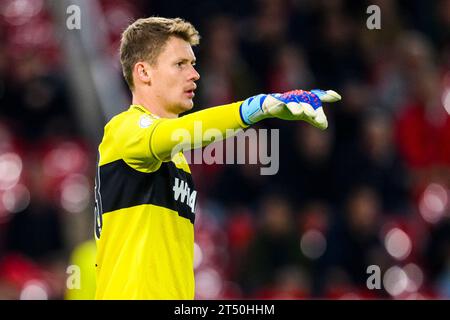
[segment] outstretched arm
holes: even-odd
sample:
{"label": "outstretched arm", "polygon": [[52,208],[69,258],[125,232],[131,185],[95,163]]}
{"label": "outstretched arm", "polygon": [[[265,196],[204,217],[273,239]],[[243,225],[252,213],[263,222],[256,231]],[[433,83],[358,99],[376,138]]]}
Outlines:
{"label": "outstretched arm", "polygon": [[[150,138],[150,145],[151,153],[158,159],[164,161],[170,160],[173,150],[184,151],[204,146],[215,141],[203,134],[206,130],[215,129],[220,131],[222,140],[227,135],[227,129],[243,129],[266,118],[277,118],[285,120],[298,120],[305,121],[323,130],[327,128],[328,124],[327,119],[322,107],[322,102],[335,102],[341,99],[340,95],[333,91],[314,90],[310,91],[295,90],[279,94],[261,94],[247,99],[242,102],[238,102],[227,105],[210,108],[175,119],[165,119],[157,123]],[[187,134],[191,139],[180,139]],[[201,127],[202,132],[195,132]]]}

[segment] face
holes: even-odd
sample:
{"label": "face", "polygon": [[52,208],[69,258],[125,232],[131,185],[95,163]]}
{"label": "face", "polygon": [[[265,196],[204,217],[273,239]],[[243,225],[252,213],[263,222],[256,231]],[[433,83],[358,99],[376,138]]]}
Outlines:
{"label": "face", "polygon": [[190,110],[193,106],[194,92],[197,86],[195,82],[201,77],[194,67],[196,59],[191,46],[188,42],[176,37],[170,37],[163,50],[160,54],[155,64],[150,67],[150,85],[154,94],[154,97],[161,106],[169,113],[178,115],[180,113]]}

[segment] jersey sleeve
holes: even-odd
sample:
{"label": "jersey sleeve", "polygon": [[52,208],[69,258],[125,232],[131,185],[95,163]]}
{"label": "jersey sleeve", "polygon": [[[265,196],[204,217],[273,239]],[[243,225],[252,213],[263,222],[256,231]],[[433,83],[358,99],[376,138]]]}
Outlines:
{"label": "jersey sleeve", "polygon": [[146,172],[151,172],[157,170],[162,162],[152,153],[150,146],[150,140],[155,128],[160,122],[164,122],[167,119],[157,119],[148,114],[134,113],[134,114],[124,117],[118,121],[118,125],[112,131],[110,135],[111,143],[114,147],[115,152],[117,152],[117,157],[119,157],[135,170]]}
{"label": "jersey sleeve", "polygon": [[151,135],[150,142],[150,146],[151,154],[161,161],[169,161],[173,155],[179,152],[202,147],[211,143],[228,137],[237,133],[240,129],[244,129],[248,127],[242,120],[240,113],[240,107],[242,102],[213,107],[174,119],[167,119],[161,122],[155,123],[155,128]]}

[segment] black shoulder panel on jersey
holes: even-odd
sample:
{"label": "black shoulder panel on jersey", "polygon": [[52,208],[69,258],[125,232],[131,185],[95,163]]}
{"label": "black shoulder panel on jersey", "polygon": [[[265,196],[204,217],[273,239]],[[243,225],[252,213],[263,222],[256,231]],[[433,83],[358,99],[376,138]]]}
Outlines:
{"label": "black shoulder panel on jersey", "polygon": [[135,170],[129,166],[122,160],[118,160],[113,162],[100,166],[99,171],[101,186],[100,190],[101,196],[103,213],[106,214],[112,211],[144,204],[151,204],[167,208],[178,212],[179,216],[189,219],[193,224],[195,219],[194,209],[196,193],[193,196],[193,202],[189,207],[189,195],[195,192],[192,176],[188,173],[181,169],[177,168],[173,162],[163,162],[157,171],[150,173],[145,173]]}

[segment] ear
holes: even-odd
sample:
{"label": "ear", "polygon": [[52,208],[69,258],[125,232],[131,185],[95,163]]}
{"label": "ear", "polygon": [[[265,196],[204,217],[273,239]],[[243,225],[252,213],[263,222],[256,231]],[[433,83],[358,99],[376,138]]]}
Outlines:
{"label": "ear", "polygon": [[135,79],[139,81],[140,82],[150,85],[151,83],[151,67],[149,63],[144,61],[139,61],[134,65],[134,69],[133,71]]}

